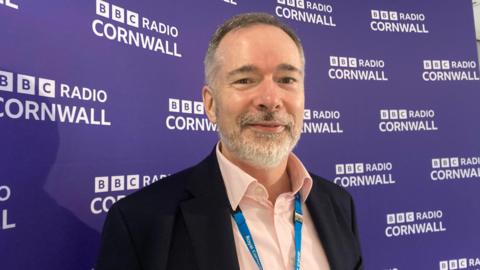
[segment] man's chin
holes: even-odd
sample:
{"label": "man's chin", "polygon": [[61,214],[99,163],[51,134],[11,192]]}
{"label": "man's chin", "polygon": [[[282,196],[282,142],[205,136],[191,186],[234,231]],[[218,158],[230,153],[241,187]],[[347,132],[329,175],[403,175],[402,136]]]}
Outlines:
{"label": "man's chin", "polygon": [[238,159],[252,166],[262,168],[268,168],[277,166],[283,159],[287,157],[291,150],[292,139],[288,133],[284,131],[278,134],[267,133],[263,132],[254,132],[250,129],[244,129],[236,139],[234,139],[230,136],[223,136],[226,134],[221,134],[222,145],[227,147],[229,152],[230,152]]}
{"label": "man's chin", "polygon": [[261,167],[272,167],[278,165],[280,161],[287,157],[290,151],[288,142],[279,142],[275,143],[270,140],[263,142],[258,140],[254,142],[243,142],[241,151],[242,153],[243,159],[250,161],[249,163],[255,163],[251,165],[258,165]]}

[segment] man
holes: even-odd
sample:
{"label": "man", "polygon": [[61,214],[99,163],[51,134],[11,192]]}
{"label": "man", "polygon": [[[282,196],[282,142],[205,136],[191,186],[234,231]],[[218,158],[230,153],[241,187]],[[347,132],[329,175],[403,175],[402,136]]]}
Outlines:
{"label": "man", "polygon": [[339,187],[307,172],[292,150],[300,137],[304,107],[304,55],[300,41],[295,33],[268,14],[253,13],[236,16],[224,23],[212,37],[205,59],[206,84],[202,91],[207,117],[218,126],[220,141],[210,155],[199,164],[154,184],[120,201],[110,209],[104,228],[101,251],[96,270],[117,269],[200,269],[243,269],[339,269],[363,269],[352,200],[349,194]]}

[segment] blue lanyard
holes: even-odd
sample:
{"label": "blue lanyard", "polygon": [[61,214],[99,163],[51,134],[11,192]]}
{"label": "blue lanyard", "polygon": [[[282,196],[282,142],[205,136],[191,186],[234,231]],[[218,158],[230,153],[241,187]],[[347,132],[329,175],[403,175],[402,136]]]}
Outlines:
{"label": "blue lanyard", "polygon": [[[263,268],[257,251],[251,234],[249,230],[244,216],[240,208],[238,206],[237,210],[233,211],[232,215],[243,238],[251,254],[259,269],[263,270]],[[299,193],[295,194],[294,219],[295,246],[295,259],[294,270],[300,270],[301,241],[302,236],[301,234],[303,222],[303,215],[301,203],[301,199]]]}

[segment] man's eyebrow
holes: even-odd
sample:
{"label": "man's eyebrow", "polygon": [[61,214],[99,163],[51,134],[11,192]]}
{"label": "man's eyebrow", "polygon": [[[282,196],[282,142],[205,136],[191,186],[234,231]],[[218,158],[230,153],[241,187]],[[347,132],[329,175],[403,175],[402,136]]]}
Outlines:
{"label": "man's eyebrow", "polygon": [[[259,68],[253,65],[245,65],[231,71],[227,73],[227,77],[231,77],[236,75],[239,74],[245,73],[256,72],[260,69]],[[298,74],[303,75],[303,71],[300,69],[290,64],[283,63],[279,65],[278,65],[276,69],[278,71],[290,71],[300,73]]]}
{"label": "man's eyebrow", "polygon": [[231,77],[238,74],[253,72],[258,71],[258,68],[253,65],[245,65],[233,70],[229,72],[228,71],[227,77]]}
{"label": "man's eyebrow", "polygon": [[279,71],[291,71],[296,72],[302,75],[303,73],[304,72],[300,69],[290,64],[283,63],[283,64],[278,65],[276,69]]}

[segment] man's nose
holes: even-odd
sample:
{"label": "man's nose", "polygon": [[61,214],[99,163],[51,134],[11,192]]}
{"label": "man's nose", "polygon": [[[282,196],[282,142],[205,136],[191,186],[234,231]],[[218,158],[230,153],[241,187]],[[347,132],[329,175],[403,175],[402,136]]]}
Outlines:
{"label": "man's nose", "polygon": [[263,111],[278,111],[282,106],[281,89],[274,81],[270,79],[271,80],[264,80],[260,86],[257,90],[257,94],[254,100],[254,105],[258,110]]}

